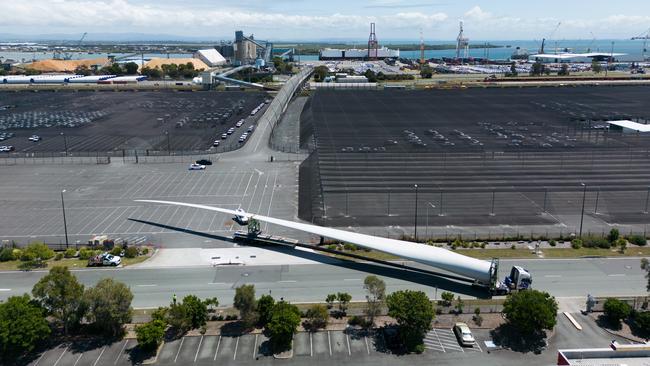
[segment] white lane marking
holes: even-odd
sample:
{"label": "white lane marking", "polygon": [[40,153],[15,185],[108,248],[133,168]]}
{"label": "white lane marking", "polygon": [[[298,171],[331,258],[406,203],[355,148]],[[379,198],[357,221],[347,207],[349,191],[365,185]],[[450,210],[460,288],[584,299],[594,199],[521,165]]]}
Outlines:
{"label": "white lane marking", "polygon": [[442,342],[440,342],[440,339],[435,329],[433,329],[433,332],[436,337],[437,338],[439,343],[442,348],[443,352],[446,353],[446,351],[444,347],[443,345],[442,347]]}
{"label": "white lane marking", "polygon": [[255,338],[253,350],[253,359],[255,359],[256,355],[256,351],[258,338],[258,334],[255,334]]}
{"label": "white lane marking", "polygon": [[140,285],[136,285],[136,287],[155,287],[159,285],[156,284],[144,284]]}
{"label": "white lane marking", "polygon": [[623,277],[627,275],[624,274],[612,274],[608,275],[608,277]]}
{"label": "white lane marking", "polygon": [[344,279],[344,281],[361,281],[361,279],[356,278],[354,279]]}
{"label": "white lane marking", "polygon": [[40,361],[43,357],[45,353],[46,352],[42,353],[40,357],[38,359],[34,364],[34,366],[37,366],[38,365]]}
{"label": "white lane marking", "polygon": [[73,366],[76,366],[79,361],[83,355],[83,353],[80,353],[79,356],[75,362]]}
{"label": "white lane marking", "polygon": [[201,335],[200,341],[195,354],[194,360],[195,364],[200,350],[200,349],[203,339],[203,337],[205,336]]}
{"label": "white lane marking", "polygon": [[562,275],[544,275],[545,278],[558,278],[562,277]]}
{"label": "white lane marking", "polygon": [[217,346],[215,352],[213,361],[214,360],[216,360],[220,344],[221,340],[221,336],[219,336],[219,338]]}
{"label": "white lane marking", "polygon": [[93,366],[96,366],[98,362],[103,354],[106,348],[106,346],[104,346],[101,351],[99,355],[93,364]]}
{"label": "white lane marking", "polygon": [[313,357],[313,347],[312,332],[309,333],[310,339],[310,356]]}
{"label": "white lane marking", "polygon": [[128,342],[128,340],[127,339],[124,343],[124,344],[114,362],[114,365],[117,364],[117,363],[121,356],[124,350],[125,349]]}
{"label": "white lane marking", "polygon": [[294,280],[285,280],[281,281],[278,281],[278,283],[295,283],[298,281]]}
{"label": "white lane marking", "polygon": [[367,336],[364,336],[364,338],[367,350],[367,353],[369,356],[370,352],[368,341]]}
{"label": "white lane marking", "polygon": [[226,283],[220,282],[212,282],[208,283],[208,285],[227,285]]}
{"label": "white lane marking", "polygon": [[67,351],[68,347],[66,347],[58,358],[56,362],[55,362],[53,366],[56,366],[59,362],[65,353]]}
{"label": "white lane marking", "polygon": [[330,335],[330,331],[327,331],[328,336],[329,352],[330,356],[332,355],[331,340]]}
{"label": "white lane marking", "polygon": [[349,356],[351,356],[351,352],[349,338],[348,334],[345,334],[346,338],[347,345],[348,351]]}
{"label": "white lane marking", "polygon": [[174,360],[174,363],[176,363],[181,349],[184,342],[185,337],[184,336],[181,340],[181,342],[177,351],[177,353]]}
{"label": "white lane marking", "polygon": [[237,337],[237,339],[234,352],[233,356],[233,360],[236,360],[237,348],[238,350],[239,337]]}
{"label": "white lane marking", "polygon": [[8,292],[12,290],[13,289],[3,288],[1,290],[0,288],[0,292]]}

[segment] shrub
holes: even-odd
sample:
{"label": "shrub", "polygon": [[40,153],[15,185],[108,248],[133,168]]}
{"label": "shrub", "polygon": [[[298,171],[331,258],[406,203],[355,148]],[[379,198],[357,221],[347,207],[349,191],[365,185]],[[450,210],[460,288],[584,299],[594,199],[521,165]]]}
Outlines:
{"label": "shrub", "polygon": [[420,354],[424,352],[425,350],[424,344],[419,344],[415,346],[413,350],[415,353]]}
{"label": "shrub", "polygon": [[64,255],[62,252],[59,252],[58,254],[57,252],[54,258],[55,261],[59,261],[63,259]]}
{"label": "shrub", "polygon": [[573,239],[571,242],[571,247],[574,249],[580,249],[583,245],[583,243],[581,239]]}
{"label": "shrub", "polygon": [[330,244],[326,246],[327,249],[332,250],[336,250],[338,249],[337,245],[333,244]]}
{"label": "shrub", "polygon": [[23,251],[20,249],[15,248],[14,250],[13,248],[13,256],[14,260],[20,259],[22,256]]}
{"label": "shrub", "polygon": [[24,251],[21,253],[20,260],[24,262],[33,261],[35,258],[34,254],[30,252]]}
{"label": "shrub", "polygon": [[161,342],[163,338],[165,332],[166,324],[160,320],[155,319],[140,326],[136,326],[135,330],[139,347],[145,350],[151,350],[156,349]]}
{"label": "shrub", "polygon": [[13,253],[13,249],[9,248],[2,248],[4,249],[0,250],[0,262],[4,262],[14,260],[15,258]]}
{"label": "shrub", "polygon": [[79,259],[83,260],[87,260],[92,256],[93,252],[93,251],[88,249],[84,247],[83,247],[79,249]]}
{"label": "shrub", "polygon": [[326,327],[328,322],[329,315],[326,306],[319,304],[315,304],[308,309],[306,313],[306,325],[313,330]]}
{"label": "shrub", "polygon": [[642,336],[648,336],[650,333],[650,312],[639,312],[635,314],[634,319],[634,326],[639,330],[644,333]]}
{"label": "shrub", "polygon": [[69,248],[65,250],[64,255],[65,258],[72,258],[76,256],[77,252],[77,250],[73,248]]}
{"label": "shrub", "polygon": [[326,298],[327,308],[330,309],[333,307],[334,300],[335,302],[337,298],[336,294],[328,294]]}
{"label": "shrub", "polygon": [[53,250],[51,249],[45,244],[41,242],[32,242],[25,248],[24,253],[29,253],[33,259],[39,258],[43,260],[47,260],[53,258],[55,254]]}
{"label": "shrub", "polygon": [[151,313],[151,318],[154,320],[158,320],[163,321],[166,325],[166,320],[168,309],[167,307],[159,307]]}
{"label": "shrub", "polygon": [[556,242],[556,241],[552,239],[549,241],[549,245],[552,247],[555,247],[557,243]]}
{"label": "shrub", "polygon": [[620,234],[618,229],[614,228],[612,228],[609,233],[607,237],[607,239],[610,243],[614,243],[615,242],[619,239]]}
{"label": "shrub", "polygon": [[148,255],[149,251],[150,250],[146,247],[142,249],[142,255]]}
{"label": "shrub", "polygon": [[615,298],[608,298],[603,305],[604,315],[612,325],[620,326],[620,321],[626,319],[630,315],[631,309],[627,303]]}
{"label": "shrub", "polygon": [[515,250],[516,248],[516,247],[513,243],[510,248],[510,249]]}
{"label": "shrub", "polygon": [[125,257],[128,258],[133,258],[137,257],[138,253],[138,249],[136,247],[132,246],[129,247],[125,249]]}
{"label": "shrub", "polygon": [[628,237],[628,241],[633,244],[640,246],[644,246],[647,245],[647,240],[644,236],[640,235],[633,235]]}
{"label": "shrub", "polygon": [[369,321],[367,320],[363,317],[358,315],[353,315],[355,316],[350,317],[348,321],[348,324],[352,326],[360,326],[366,328],[368,325]]}
{"label": "shrub", "polygon": [[587,237],[583,239],[583,246],[589,248],[599,248],[608,249],[611,247],[611,243],[606,239],[604,238],[596,237],[590,236],[592,237]]}
{"label": "shrub", "polygon": [[454,294],[450,292],[444,291],[441,295],[442,301],[442,305],[447,307],[450,306],[451,306],[452,302],[454,299]]}
{"label": "shrub", "polygon": [[357,246],[353,244],[347,243],[345,243],[344,246],[344,250],[351,251],[355,251],[357,250]]}
{"label": "shrub", "polygon": [[122,251],[122,247],[118,245],[119,246],[114,246],[110,253],[115,256],[120,256]]}

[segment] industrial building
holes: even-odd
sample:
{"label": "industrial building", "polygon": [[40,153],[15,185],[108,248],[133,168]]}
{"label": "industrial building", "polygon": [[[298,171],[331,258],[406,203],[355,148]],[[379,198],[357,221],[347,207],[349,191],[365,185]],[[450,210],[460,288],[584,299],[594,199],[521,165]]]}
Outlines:
{"label": "industrial building", "polygon": [[207,66],[212,67],[220,66],[225,64],[228,62],[223,55],[218,51],[214,48],[210,49],[198,50],[194,55],[195,58],[199,59],[204,62]]}
{"label": "industrial building", "polygon": [[370,23],[370,32],[367,49],[333,49],[327,48],[319,51],[319,60],[373,60],[393,58],[399,58],[400,54],[399,50],[392,50],[385,47],[379,47],[379,42],[377,39],[375,31],[375,23]]}

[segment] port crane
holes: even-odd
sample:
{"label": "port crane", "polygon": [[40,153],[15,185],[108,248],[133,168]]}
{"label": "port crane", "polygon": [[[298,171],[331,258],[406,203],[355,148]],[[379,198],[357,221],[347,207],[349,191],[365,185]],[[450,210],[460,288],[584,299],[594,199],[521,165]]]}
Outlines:
{"label": "port crane", "polygon": [[648,29],[645,34],[642,34],[638,36],[630,38],[632,39],[630,40],[643,40],[642,56],[644,61],[650,61],[650,57],[648,54],[648,47],[647,49],[648,40],[650,40],[650,29]]}

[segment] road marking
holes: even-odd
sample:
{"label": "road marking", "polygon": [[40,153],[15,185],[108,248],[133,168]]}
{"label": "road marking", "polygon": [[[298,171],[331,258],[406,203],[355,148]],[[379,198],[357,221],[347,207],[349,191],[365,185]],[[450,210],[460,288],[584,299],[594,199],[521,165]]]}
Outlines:
{"label": "road marking", "polygon": [[278,281],[278,283],[295,283],[298,281],[294,280],[285,280],[281,281]]}
{"label": "road marking", "polygon": [[208,283],[208,285],[227,285],[226,283],[220,282],[212,282]]}
{"label": "road marking", "polygon": [[185,337],[184,336],[181,340],[181,342],[177,351],[177,353],[174,360],[174,363],[176,363],[181,349],[184,342]]}
{"label": "road marking", "polygon": [[45,353],[46,352],[43,352],[36,362],[35,361],[34,366],[37,366],[40,361],[43,357]]}
{"label": "road marking", "polygon": [[624,274],[612,274],[608,275],[608,277],[622,277],[627,275]]}
{"label": "road marking", "polygon": [[201,335],[200,341],[195,354],[194,360],[195,364],[200,350],[200,349],[203,339],[203,337],[205,336]]}
{"label": "road marking", "polygon": [[566,317],[573,325],[576,329],[580,331],[582,330],[582,326],[578,323],[570,313],[566,312],[563,313]]}
{"label": "road marking", "polygon": [[563,276],[560,275],[546,275],[543,277],[548,278],[558,278]]}
{"label": "road marking", "polygon": [[233,356],[233,360],[236,360],[236,355],[238,347],[239,339],[239,337],[237,337],[236,345],[235,348]]}
{"label": "road marking", "polygon": [[330,331],[327,331],[328,336],[329,352],[330,356],[332,355],[331,340],[330,335]]}
{"label": "road marking", "polygon": [[314,333],[310,332],[309,334],[310,338],[310,357],[313,357],[313,345],[312,334]]}
{"label": "road marking", "polygon": [[155,287],[159,285],[156,284],[144,284],[140,285],[136,285],[136,287]]}
{"label": "road marking", "polygon": [[0,288],[0,292],[8,292],[12,290],[13,289],[3,288],[1,290]]}
{"label": "road marking", "polygon": [[354,279],[344,279],[344,281],[361,281],[361,279],[356,278]]}
{"label": "road marking", "polygon": [[103,354],[106,348],[106,347],[105,345],[102,349],[101,353],[99,355],[96,360],[93,364],[93,366],[96,366],[99,360]]}
{"label": "road marking", "polygon": [[370,353],[370,351],[368,341],[367,336],[364,336],[364,338],[367,350],[368,356]]}
{"label": "road marking", "polygon": [[117,363],[121,356],[128,342],[128,340],[127,339],[124,343],[124,344],[122,348],[118,354],[118,355],[115,360],[114,363],[114,364],[118,364]]}
{"label": "road marking", "polygon": [[54,364],[53,366],[56,366],[59,362],[65,353],[67,351],[68,347],[66,347],[61,354],[57,360]]}
{"label": "road marking", "polygon": [[212,360],[216,360],[220,344],[221,340],[221,336],[219,336],[219,338],[217,346],[215,352],[214,359]]}
{"label": "road marking", "polygon": [[349,356],[351,356],[351,352],[349,338],[348,334],[345,334],[346,338],[347,345],[348,351]]}
{"label": "road marking", "polygon": [[256,355],[257,342],[258,338],[258,334],[255,334],[255,338],[253,350],[253,359],[255,359]]}
{"label": "road marking", "polygon": [[83,353],[80,353],[79,357],[78,357],[73,366],[76,366],[79,361],[83,355]]}
{"label": "road marking", "polygon": [[440,339],[435,329],[433,329],[433,332],[441,346],[444,353],[446,353],[446,351],[440,340]]}

